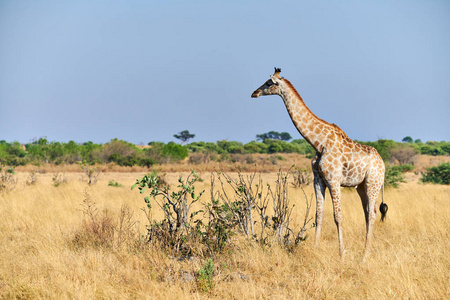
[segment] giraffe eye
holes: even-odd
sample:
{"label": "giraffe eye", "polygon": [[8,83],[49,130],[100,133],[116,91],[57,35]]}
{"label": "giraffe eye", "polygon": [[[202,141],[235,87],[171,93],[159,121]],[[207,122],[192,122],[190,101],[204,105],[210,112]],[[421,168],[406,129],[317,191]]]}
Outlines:
{"label": "giraffe eye", "polygon": [[273,85],[275,83],[271,80],[268,80],[266,83],[269,87]]}

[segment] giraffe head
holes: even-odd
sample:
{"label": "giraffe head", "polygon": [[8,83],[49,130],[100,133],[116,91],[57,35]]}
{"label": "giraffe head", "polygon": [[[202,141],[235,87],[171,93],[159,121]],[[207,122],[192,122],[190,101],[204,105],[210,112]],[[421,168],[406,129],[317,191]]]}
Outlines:
{"label": "giraffe head", "polygon": [[260,96],[269,95],[279,95],[281,94],[280,83],[282,83],[282,79],[280,76],[281,69],[279,68],[275,68],[275,70],[274,74],[270,76],[270,79],[265,82],[265,83],[252,93],[251,98],[256,98]]}

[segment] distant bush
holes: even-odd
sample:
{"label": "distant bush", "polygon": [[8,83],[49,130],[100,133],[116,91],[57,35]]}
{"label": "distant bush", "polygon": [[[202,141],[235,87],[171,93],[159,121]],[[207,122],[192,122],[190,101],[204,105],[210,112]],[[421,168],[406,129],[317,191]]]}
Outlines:
{"label": "distant bush", "polygon": [[386,167],[385,176],[385,183],[384,183],[386,187],[391,187],[398,188],[399,184],[402,183],[406,182],[404,178],[403,173],[404,167],[400,166],[388,166]]}
{"label": "distant bush", "polygon": [[438,184],[446,184],[446,185],[450,184],[450,162],[446,162],[448,163],[443,163],[437,166],[428,168],[427,169],[426,173],[424,173],[422,178],[421,179],[422,182],[426,183],[426,182]]}
{"label": "distant bush", "polygon": [[281,143],[281,142],[273,140],[270,140],[268,143],[268,153],[272,153],[270,154],[276,153],[280,153],[284,152],[284,149],[282,144]]}
{"label": "distant bush", "polygon": [[3,164],[13,166],[26,165],[29,161],[30,160],[26,157],[27,153],[18,142],[8,143],[6,141],[2,140],[1,142],[0,140],[0,164]]}
{"label": "distant bush", "polygon": [[[442,149],[442,148],[435,144],[428,142],[427,144],[423,144],[419,146],[420,152],[421,154],[428,155],[436,156],[441,155],[450,154]],[[444,145],[445,149],[447,149],[447,145]]]}
{"label": "distant bush", "polygon": [[186,148],[190,151],[189,152],[199,153],[197,152],[211,152],[218,153],[221,151],[220,147],[216,143],[206,142],[193,142],[187,145],[186,144]]}
{"label": "distant bush", "polygon": [[303,139],[298,139],[294,140],[290,143],[298,145],[299,152],[297,153],[302,154],[303,154],[310,158],[314,157],[316,153],[315,149],[305,140]]}
{"label": "distant bush", "polygon": [[135,145],[122,140],[116,139],[111,139],[111,141],[103,146],[100,156],[106,164],[112,162],[118,165],[123,166],[131,166],[139,163],[139,154],[141,151]]}
{"label": "distant bush", "polygon": [[450,143],[446,143],[446,144],[441,145],[441,147],[440,147],[443,152],[447,155],[450,155]]}
{"label": "distant bush", "polygon": [[266,139],[263,143],[267,145],[267,153],[271,154],[278,153],[300,153],[302,152],[302,148],[296,143],[291,143],[284,141],[280,140]]}
{"label": "distant bush", "polygon": [[188,152],[187,148],[181,145],[177,144],[173,142],[171,142],[163,146],[161,153],[164,157],[173,162],[174,161],[179,161],[184,159],[188,156]]}
{"label": "distant bush", "polygon": [[381,139],[375,142],[364,142],[358,141],[359,143],[374,147],[377,151],[384,161],[388,161],[391,157],[391,153],[390,150],[397,147],[398,143],[392,140]]}
{"label": "distant bush", "polygon": [[413,165],[407,164],[401,164],[403,165],[395,166],[396,170],[397,169],[401,172],[403,173],[413,171],[415,167]]}
{"label": "distant bush", "polygon": [[267,153],[268,149],[268,148],[267,144],[260,142],[253,141],[244,145],[244,150],[245,148],[246,153]]}
{"label": "distant bush", "polygon": [[217,144],[219,148],[220,148],[219,153],[228,153],[241,154],[245,152],[245,151],[243,143],[235,141],[229,141],[223,140],[221,141],[217,141]]}

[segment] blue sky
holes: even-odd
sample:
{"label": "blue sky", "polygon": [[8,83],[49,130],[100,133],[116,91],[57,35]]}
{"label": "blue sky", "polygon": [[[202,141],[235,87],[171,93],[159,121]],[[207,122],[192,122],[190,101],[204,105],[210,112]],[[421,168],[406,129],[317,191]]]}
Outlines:
{"label": "blue sky", "polygon": [[138,144],[153,141],[167,142],[175,139],[173,135],[185,129],[196,135],[195,141],[235,140],[248,143],[258,134],[270,131],[288,132],[295,138],[300,138],[287,113],[281,98],[275,96],[252,99],[250,94],[270,77],[275,66],[282,68],[282,75],[293,83],[311,110],[322,119],[338,125],[353,139],[371,141],[382,138],[400,141],[406,136],[424,140],[450,141],[450,1],[155,1],[6,1],[0,1],[0,139],[25,143],[45,135],[49,141],[104,142],[117,138]]}

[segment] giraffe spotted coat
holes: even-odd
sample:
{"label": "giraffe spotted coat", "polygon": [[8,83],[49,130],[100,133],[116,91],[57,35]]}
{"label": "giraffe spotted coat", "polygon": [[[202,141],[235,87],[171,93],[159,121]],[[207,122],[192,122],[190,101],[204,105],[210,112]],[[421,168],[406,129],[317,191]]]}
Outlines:
{"label": "giraffe spotted coat", "polygon": [[274,75],[261,86],[251,96],[255,98],[266,95],[279,95],[283,100],[293,123],[299,132],[312,146],[317,151],[312,163],[312,168],[314,175],[314,185],[316,196],[316,235],[315,240],[317,245],[320,239],[323,216],[323,205],[326,189],[329,189],[333,204],[333,211],[338,233],[340,255],[344,257],[345,251],[343,240],[341,200],[340,187],[357,187],[357,191],[361,199],[366,221],[366,244],[365,257],[368,253],[371,243],[373,226],[376,216],[376,204],[379,193],[384,183],[385,165],[377,151],[372,147],[360,144],[352,140],[337,126],[329,123],[317,117],[306,105],[294,86],[286,79],[280,77],[281,69],[276,69]]}

